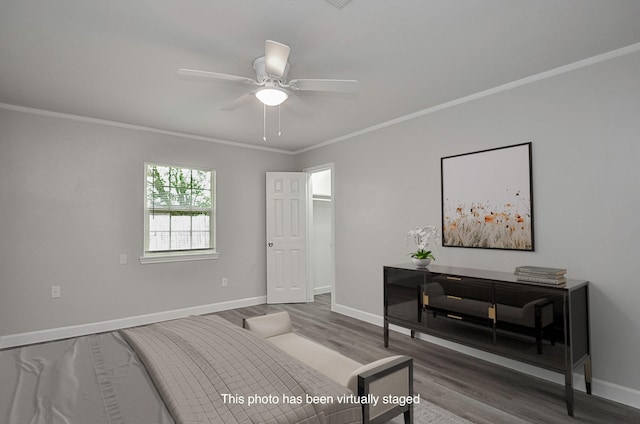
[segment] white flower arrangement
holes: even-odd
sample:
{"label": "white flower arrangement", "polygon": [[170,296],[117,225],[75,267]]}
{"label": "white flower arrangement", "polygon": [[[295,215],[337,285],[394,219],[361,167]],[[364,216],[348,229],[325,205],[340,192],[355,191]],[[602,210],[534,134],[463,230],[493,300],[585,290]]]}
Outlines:
{"label": "white flower arrangement", "polygon": [[432,236],[436,243],[440,243],[440,234],[437,228],[433,225],[429,225],[424,227],[417,227],[407,232],[407,243],[410,238],[416,243],[418,250],[410,254],[411,258],[422,259],[430,259],[435,260],[431,250],[426,250]]}

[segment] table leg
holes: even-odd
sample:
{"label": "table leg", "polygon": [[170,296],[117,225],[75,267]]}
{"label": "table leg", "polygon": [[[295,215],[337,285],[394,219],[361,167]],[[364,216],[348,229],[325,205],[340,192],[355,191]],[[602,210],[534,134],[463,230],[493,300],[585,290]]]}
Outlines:
{"label": "table leg", "polygon": [[592,368],[591,357],[587,355],[587,359],[585,360],[584,367],[585,380],[586,390],[587,394],[591,395],[592,393],[591,389],[592,377]]}
{"label": "table leg", "polygon": [[387,348],[389,343],[389,325],[387,320],[385,318],[384,323],[384,347]]}
{"label": "table leg", "polygon": [[572,370],[570,367],[565,373],[565,395],[568,415],[572,417],[574,416],[574,394],[572,384]]}

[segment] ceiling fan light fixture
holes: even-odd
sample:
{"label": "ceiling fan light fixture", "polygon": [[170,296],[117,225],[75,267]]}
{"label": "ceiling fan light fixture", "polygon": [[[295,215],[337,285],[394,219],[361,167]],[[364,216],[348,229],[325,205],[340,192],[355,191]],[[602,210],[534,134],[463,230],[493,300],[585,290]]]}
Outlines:
{"label": "ceiling fan light fixture", "polygon": [[262,88],[255,93],[255,96],[264,104],[268,106],[277,106],[283,103],[288,97],[286,91],[281,88],[274,86],[269,86]]}

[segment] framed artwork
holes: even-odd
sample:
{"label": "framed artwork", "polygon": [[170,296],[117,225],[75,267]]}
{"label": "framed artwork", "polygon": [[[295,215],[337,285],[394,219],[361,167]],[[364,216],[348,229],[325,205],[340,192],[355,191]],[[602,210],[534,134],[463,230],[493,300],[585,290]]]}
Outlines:
{"label": "framed artwork", "polygon": [[534,251],[533,195],[531,167],[532,161],[532,146],[531,142],[441,158],[442,224],[442,246]]}

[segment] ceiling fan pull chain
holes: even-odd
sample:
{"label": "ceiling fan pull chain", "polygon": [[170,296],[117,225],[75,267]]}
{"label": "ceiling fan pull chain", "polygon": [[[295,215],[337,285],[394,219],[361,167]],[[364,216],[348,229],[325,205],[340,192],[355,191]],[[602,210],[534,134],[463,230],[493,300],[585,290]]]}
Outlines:
{"label": "ceiling fan pull chain", "polygon": [[266,135],[266,106],[267,105],[263,104],[263,141],[267,142]]}
{"label": "ceiling fan pull chain", "polygon": [[278,136],[281,136],[281,121],[280,114],[281,108],[279,104],[278,107]]}

